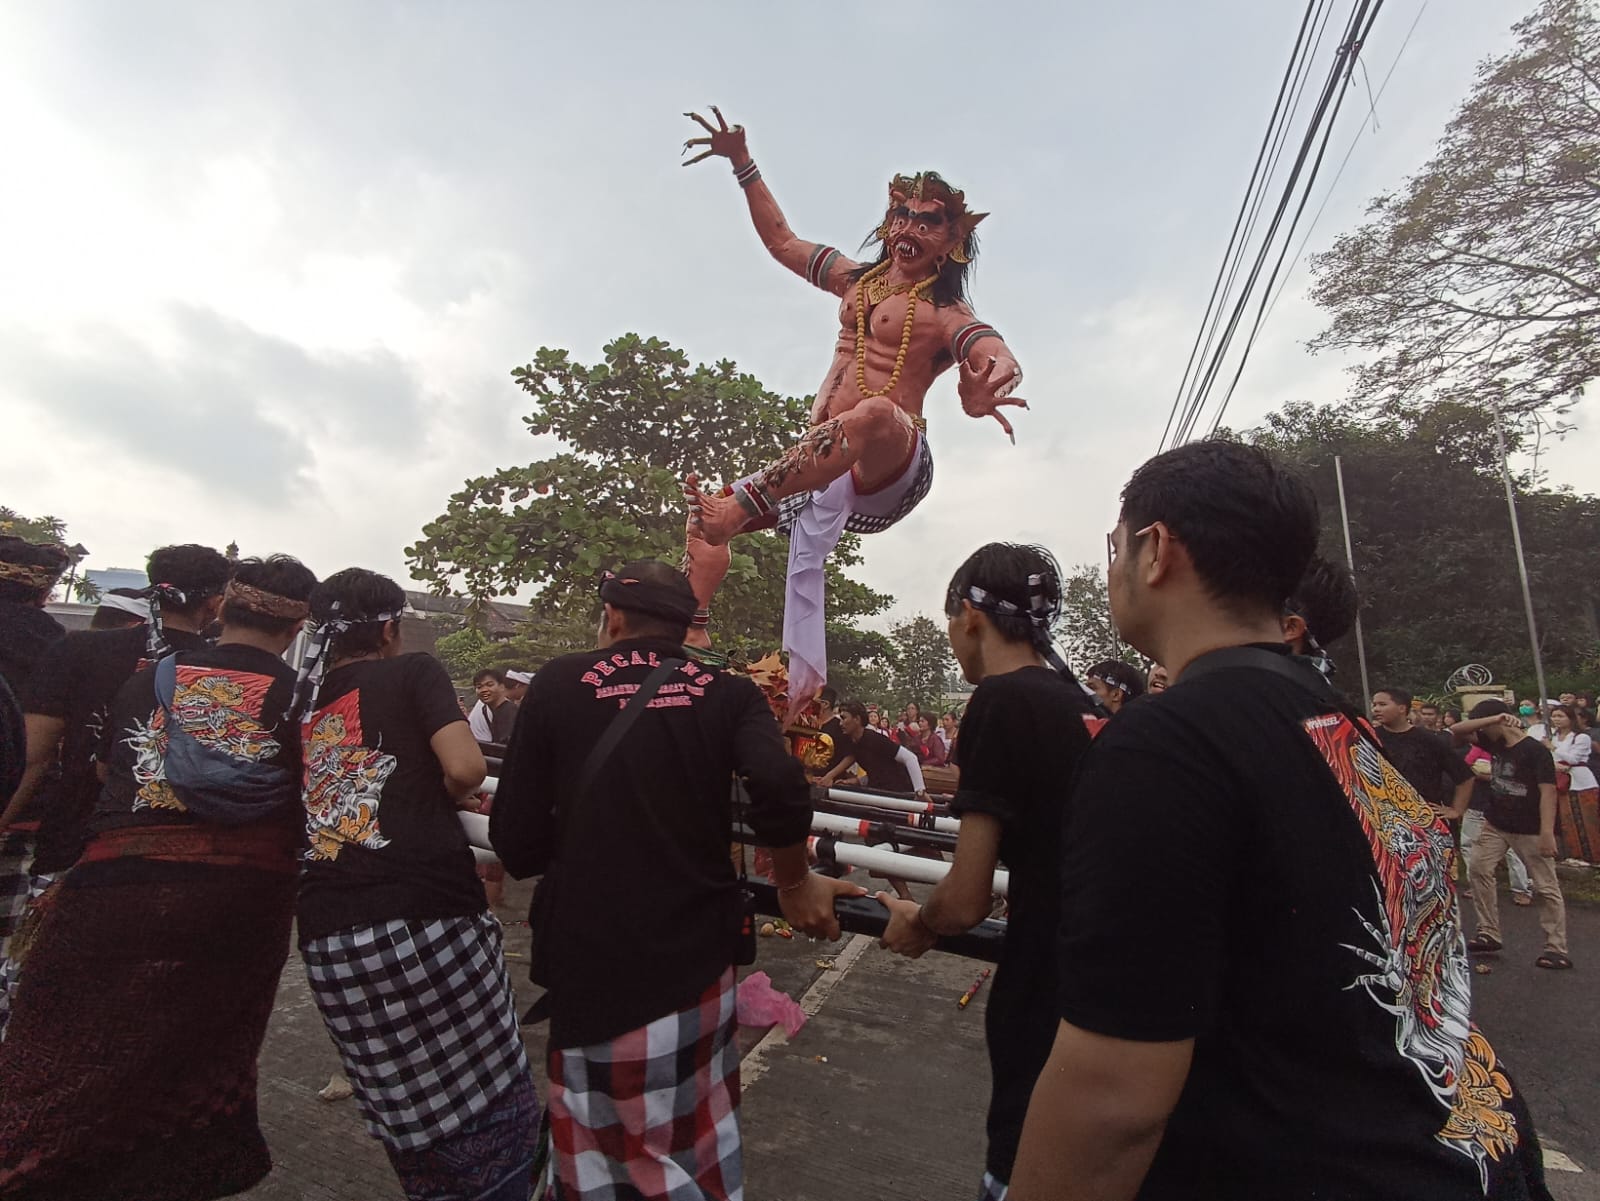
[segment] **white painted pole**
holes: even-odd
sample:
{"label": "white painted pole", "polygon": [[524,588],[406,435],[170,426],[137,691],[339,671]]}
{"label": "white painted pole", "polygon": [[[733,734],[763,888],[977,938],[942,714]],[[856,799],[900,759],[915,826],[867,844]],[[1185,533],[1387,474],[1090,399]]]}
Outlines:
{"label": "white painted pole", "polygon": [[[913,882],[936,884],[949,874],[951,865],[941,860],[928,859],[891,851],[835,841],[832,845],[832,857],[835,863]],[[993,874],[992,893],[1003,896],[1008,894],[1009,874],[1006,870],[998,870]],[[813,836],[808,843],[814,853],[817,848],[818,838]]]}
{"label": "white painted pole", "polygon": [[944,807],[939,804],[853,791],[837,788],[828,788],[827,793],[828,797],[834,800],[881,809],[889,809],[905,812],[938,814],[944,812]]}
{"label": "white painted pole", "polygon": [[[1350,527],[1342,470],[1342,460],[1340,456],[1335,456],[1336,477],[1347,562],[1352,577],[1356,576]],[[1355,618],[1355,630],[1363,692],[1362,707],[1370,703],[1373,695],[1369,678],[1359,604]],[[1357,590],[1359,596],[1359,584]]]}
{"label": "white painted pole", "polygon": [[1530,583],[1520,531],[1520,526],[1508,461],[1508,450],[1504,434],[1501,408],[1497,400],[1495,407],[1495,427],[1503,480],[1524,604],[1538,691],[1538,705],[1548,735],[1551,728],[1548,698]]}

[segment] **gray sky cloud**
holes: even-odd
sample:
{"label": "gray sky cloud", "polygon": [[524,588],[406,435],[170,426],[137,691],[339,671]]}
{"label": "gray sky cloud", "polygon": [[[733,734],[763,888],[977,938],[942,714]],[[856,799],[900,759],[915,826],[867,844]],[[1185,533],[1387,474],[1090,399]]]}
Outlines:
{"label": "gray sky cloud", "polygon": [[[974,300],[1022,357],[1032,408],[1017,420],[1019,445],[960,416],[949,377],[929,397],[939,483],[904,527],[868,542],[864,579],[900,597],[899,613],[936,607],[948,572],[974,544],[993,537],[1041,539],[1066,561],[1099,560],[1121,482],[1156,446],[1296,27],[1297,13],[1271,0],[1090,6],[1029,3],[984,10],[939,0],[914,8],[831,3],[784,10],[711,3],[532,6],[495,2],[226,5],[67,1],[14,9],[0,51],[0,153],[26,166],[0,195],[0,222],[19,239],[0,283],[0,405],[15,436],[0,441],[1,502],[67,518],[97,565],[138,562],[153,543],[179,538],[300,552],[320,572],[358,562],[403,576],[402,551],[465,478],[542,453],[517,420],[527,409],[507,372],[547,344],[589,363],[622,331],[664,337],[700,361],[730,357],[774,388],[802,395],[817,387],[836,328],[835,305],[765,258],[724,163],[679,168],[684,109],[716,102],[749,128],[752,149],[799,234],[852,249],[878,217],[892,172],[936,166],[990,211]],[[1462,0],[1427,11],[1311,243],[1315,250],[1358,219],[1366,200],[1421,165],[1482,56],[1504,49],[1515,12],[1496,0]],[[1288,399],[1337,399],[1341,365],[1303,352],[1321,317],[1305,301],[1303,263],[1269,324],[1226,421],[1242,427]],[[127,489],[159,486],[173,471],[191,484],[195,504],[174,512],[129,512]],[[1587,428],[1545,459],[1555,478],[1583,486],[1600,443]],[[1386,12],[1367,49],[1374,77],[1390,63],[1420,0]],[[1363,112],[1357,93],[1334,140],[1340,154]],[[158,432],[137,417],[173,414]]]}

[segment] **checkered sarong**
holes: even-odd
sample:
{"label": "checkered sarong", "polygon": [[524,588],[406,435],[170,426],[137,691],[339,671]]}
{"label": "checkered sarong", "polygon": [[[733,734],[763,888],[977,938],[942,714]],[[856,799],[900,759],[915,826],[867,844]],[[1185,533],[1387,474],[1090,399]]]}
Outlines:
{"label": "checkered sarong", "polygon": [[992,1173],[986,1171],[982,1179],[978,1201],[1006,1201],[1008,1194],[1008,1184],[997,1180]]}
{"label": "checkered sarong", "polygon": [[730,968],[688,1009],[668,1015],[605,1043],[549,1052],[550,1113],[555,1199],[566,1201],[623,1201],[644,1196],[657,1201],[743,1201],[741,1139],[738,1122],[739,1084],[735,1013],[735,972]]}
{"label": "checkered sarong", "polygon": [[56,878],[54,873],[36,874],[33,869],[37,835],[33,830],[13,830],[0,836],[0,1040],[4,1037],[10,1014],[11,1000],[19,981],[22,967],[20,948],[13,948],[13,936],[21,938],[25,920],[33,903],[49,888]]}
{"label": "checkered sarong", "polygon": [[[904,494],[887,513],[852,512],[845,522],[845,531],[863,534],[876,534],[886,531],[912,512],[930,491],[933,477],[933,458],[926,436],[919,436],[915,475]],[[813,492],[803,491],[779,499],[778,529],[787,534],[803,509],[812,503]]]}
{"label": "checkered sarong", "polygon": [[416,1150],[432,1144],[484,1112],[530,1069],[521,1037],[497,919],[487,912],[476,916],[416,921],[402,919],[345,930],[304,944],[302,955],[315,1001],[336,1046],[370,1132],[395,1149]]}

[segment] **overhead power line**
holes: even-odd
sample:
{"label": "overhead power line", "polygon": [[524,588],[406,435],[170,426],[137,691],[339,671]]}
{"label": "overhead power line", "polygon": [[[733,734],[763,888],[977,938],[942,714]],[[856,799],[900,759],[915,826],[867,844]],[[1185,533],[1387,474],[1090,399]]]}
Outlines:
{"label": "overhead power line", "polygon": [[[1330,0],[1308,0],[1271,116],[1162,437],[1161,449],[1188,441],[1200,425],[1220,379],[1228,378],[1226,393],[1210,416],[1214,431],[1238,383],[1273,296],[1273,290],[1313,190],[1344,98],[1353,84],[1355,66],[1385,0],[1354,0],[1330,61],[1320,67],[1322,81],[1304,125],[1296,129],[1296,118],[1311,81],[1318,77],[1317,57],[1331,13]],[[1233,343],[1254,301],[1255,314],[1231,378],[1225,377]],[[1284,149],[1293,144],[1297,150],[1281,182],[1277,182]],[[1260,220],[1263,211],[1271,211],[1264,225]],[[1275,194],[1276,202],[1267,210],[1267,200]]]}

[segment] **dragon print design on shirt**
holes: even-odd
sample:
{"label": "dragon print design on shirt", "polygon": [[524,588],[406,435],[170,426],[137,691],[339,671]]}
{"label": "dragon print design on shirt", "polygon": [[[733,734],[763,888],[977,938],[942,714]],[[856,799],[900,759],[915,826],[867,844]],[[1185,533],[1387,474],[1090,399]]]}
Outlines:
{"label": "dragon print design on shirt", "polygon": [[1346,716],[1338,714],[1307,719],[1303,727],[1337,779],[1367,839],[1374,860],[1377,925],[1356,911],[1367,938],[1364,944],[1345,946],[1369,967],[1346,987],[1362,989],[1374,1003],[1394,1018],[1396,1051],[1415,1067],[1443,1110],[1438,1142],[1474,1160],[1486,1189],[1490,1165],[1515,1151],[1520,1139],[1510,1106],[1511,1085],[1495,1060],[1493,1048],[1470,1021],[1470,976],[1465,941],[1451,879],[1454,855],[1449,829],[1398,771]]}
{"label": "dragon print design on shirt", "polygon": [[334,861],[349,843],[375,851],[390,844],[380,831],[379,812],[383,787],[398,764],[395,757],[364,745],[360,714],[360,692],[357,688],[312,714],[304,723],[305,784],[303,797],[307,816],[308,860]]}
{"label": "dragon print design on shirt", "polygon": [[[281,745],[259,721],[273,679],[256,673],[177,665],[171,714],[190,736],[209,747],[252,762],[264,762],[281,753]],[[172,789],[165,776],[165,757],[168,743],[167,714],[158,703],[147,723],[135,723],[124,742],[134,753],[132,772],[136,788],[131,810],[162,809],[184,812],[187,808]]]}

